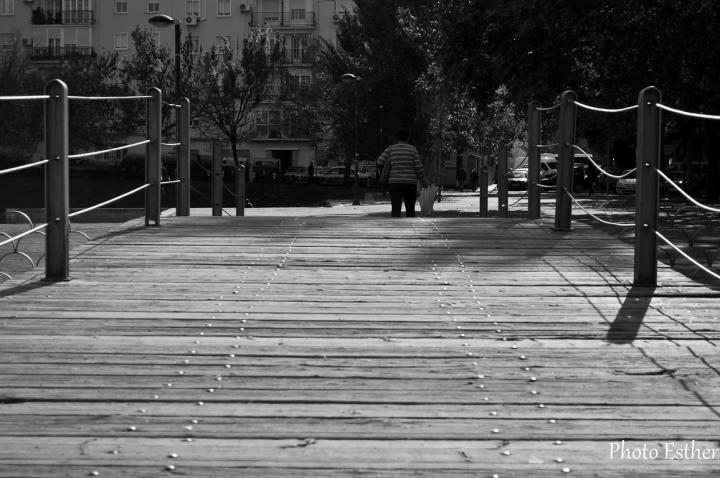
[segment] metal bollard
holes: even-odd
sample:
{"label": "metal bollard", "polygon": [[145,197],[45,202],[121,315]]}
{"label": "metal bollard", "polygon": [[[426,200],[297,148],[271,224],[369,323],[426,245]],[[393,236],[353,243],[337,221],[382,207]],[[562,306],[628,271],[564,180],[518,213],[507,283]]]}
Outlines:
{"label": "metal bollard", "polygon": [[497,173],[498,181],[497,185],[498,197],[498,217],[508,217],[508,198],[507,149],[504,147],[499,147],[497,154]]}
{"label": "metal bollard", "polygon": [[47,226],[45,241],[46,245],[46,271],[45,280],[52,281],[62,281],[69,280],[69,246],[70,224],[68,217],[69,209],[69,174],[68,161],[69,149],[68,126],[68,92],[67,85],[61,81],[56,79],[51,81],[46,85],[45,92],[50,98],[45,100],[45,131],[46,157],[49,161],[46,166],[45,173],[45,203]]}
{"label": "metal bollard", "polygon": [[212,216],[222,216],[223,194],[223,175],[222,162],[223,152],[221,147],[216,141],[213,145],[212,176],[212,192],[211,196],[212,204]]}
{"label": "metal bollard", "polygon": [[488,182],[489,176],[489,169],[487,165],[483,165],[480,169],[480,173],[479,177],[480,185],[479,213],[480,217],[488,217],[488,192],[489,186]]}
{"label": "metal bollard", "polygon": [[146,184],[150,184],[146,191],[145,197],[146,201],[146,210],[145,225],[149,226],[152,220],[156,226],[160,226],[161,198],[161,133],[162,103],[162,93],[160,89],[156,88],[151,88],[149,94],[151,98],[147,100],[147,112],[146,116],[147,126],[147,139],[151,141],[146,145]]}
{"label": "metal bollard", "polygon": [[661,102],[661,93],[656,87],[648,87],[640,92],[638,102],[637,144],[636,159],[637,172],[636,213],[634,263],[634,285],[655,287],[657,283],[657,238],[654,232],[657,226],[659,197],[658,178],[656,170],[660,163],[661,119],[661,113],[656,104]]}
{"label": "metal bollard", "polygon": [[540,157],[538,145],[540,143],[541,121],[539,108],[541,103],[533,101],[529,104],[528,119],[528,146],[527,150],[528,158],[528,219],[540,219],[540,190],[539,186],[540,178]]}
{"label": "metal bollard", "polygon": [[565,91],[560,98],[559,129],[559,146],[558,169],[555,219],[554,230],[567,231],[571,230],[572,201],[569,194],[573,186],[573,174],[574,152],[572,145],[575,140],[576,114],[577,108],[574,103],[576,96],[573,91]]}
{"label": "metal bollard", "polygon": [[245,214],[246,181],[245,166],[240,164],[236,170],[236,216],[244,216]]}
{"label": "metal bollard", "polygon": [[178,142],[182,145],[177,148],[176,156],[177,160],[176,169],[178,178],[181,182],[177,186],[176,216],[190,216],[190,191],[191,187],[190,174],[190,102],[188,98],[182,98],[180,101],[181,108],[177,109],[178,127]]}

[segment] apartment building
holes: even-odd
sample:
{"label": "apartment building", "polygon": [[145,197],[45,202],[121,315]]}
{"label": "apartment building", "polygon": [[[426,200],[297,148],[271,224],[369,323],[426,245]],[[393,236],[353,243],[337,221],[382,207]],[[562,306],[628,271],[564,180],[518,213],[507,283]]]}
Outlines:
{"label": "apartment building", "polygon": [[[163,13],[180,21],[183,42],[189,37],[197,51],[228,40],[240,44],[253,28],[267,24],[279,35],[287,53],[283,67],[302,82],[310,76],[313,66],[305,54],[308,38],[315,35],[334,42],[336,21],[345,9],[353,9],[352,0],[34,0],[0,0],[0,54],[21,47],[39,67],[44,63],[57,61],[69,55],[93,55],[116,51],[122,58],[133,55],[131,33],[137,26],[154,31],[160,43],[172,50],[174,43],[174,28],[153,28],[148,21],[153,15]],[[287,137],[281,129],[282,108],[278,109],[277,102],[268,102],[255,112],[254,139],[241,146],[242,156],[249,159],[277,158],[284,169],[292,165],[306,166],[315,156],[314,148],[308,139]],[[194,141],[193,147],[198,154],[206,156],[211,153],[211,144],[198,136]]]}

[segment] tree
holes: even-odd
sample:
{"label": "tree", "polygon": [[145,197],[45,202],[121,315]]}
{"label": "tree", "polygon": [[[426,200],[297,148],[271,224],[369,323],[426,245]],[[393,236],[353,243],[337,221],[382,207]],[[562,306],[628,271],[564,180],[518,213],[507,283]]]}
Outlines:
{"label": "tree", "polygon": [[[0,115],[0,128],[3,132],[3,140],[0,146],[0,165],[23,162],[36,152],[38,144],[43,139],[43,103],[39,101],[11,101],[2,103],[2,115]],[[28,95],[42,94],[44,87],[42,79],[39,73],[31,68],[27,58],[16,50],[9,54],[0,56],[0,90],[3,96]]]}
{"label": "tree", "polygon": [[276,71],[283,54],[279,40],[269,27],[256,28],[244,43],[242,50],[228,42],[219,47],[213,46],[209,52],[199,55],[198,62],[189,79],[190,96],[196,115],[200,118],[206,133],[211,137],[223,137],[229,141],[232,150],[235,167],[239,166],[238,146],[249,134],[249,127],[252,123],[251,113],[272,91],[273,84],[271,80]]}
{"label": "tree", "polygon": [[[414,2],[399,0],[357,0],[355,10],[344,12],[338,25],[336,46],[326,43],[320,65],[328,85],[326,104],[329,122],[334,139],[330,148],[344,152],[345,157],[351,157],[353,152],[355,120],[354,91],[357,86],[360,123],[359,140],[361,157],[376,158],[391,139],[387,134],[402,126],[411,130],[411,138],[421,152],[426,152],[428,143],[426,117],[421,110],[422,104],[415,92],[416,81],[425,68],[425,56],[417,44],[408,35],[399,22],[398,9]],[[340,77],[346,73],[352,73],[362,78],[358,85],[340,84]],[[381,129],[384,133],[382,139],[379,134]]]}
{"label": "tree", "polygon": [[[115,145],[134,132],[144,119],[139,113],[143,110],[143,102],[89,101],[74,100],[69,103],[69,133],[71,150],[96,150],[103,147]],[[133,93],[123,81],[118,66],[118,56],[113,52],[96,57],[74,56],[64,60],[50,71],[50,76],[64,79],[71,95],[78,95],[92,97],[127,96]]]}

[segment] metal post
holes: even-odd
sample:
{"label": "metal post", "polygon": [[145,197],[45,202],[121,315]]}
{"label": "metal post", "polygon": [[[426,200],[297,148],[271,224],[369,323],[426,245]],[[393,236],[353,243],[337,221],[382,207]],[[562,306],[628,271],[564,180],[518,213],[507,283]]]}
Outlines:
{"label": "metal post", "polygon": [[529,103],[528,118],[528,219],[540,219],[540,190],[539,186],[540,180],[540,157],[538,145],[540,141],[541,125],[540,111],[538,109],[541,104],[537,101],[533,101]]}
{"label": "metal post", "polygon": [[68,158],[69,150],[68,127],[68,92],[67,85],[58,79],[50,81],[46,86],[45,92],[50,98],[45,100],[45,133],[46,157],[49,161],[46,166],[45,173],[45,203],[47,228],[46,233],[46,274],[45,279],[49,281],[64,281],[69,280],[69,246],[70,224],[68,217],[69,209],[69,177]]}
{"label": "metal post", "polygon": [[480,174],[479,176],[480,186],[479,213],[480,217],[488,217],[488,189],[489,184],[488,180],[489,174],[489,169],[487,165],[483,164],[480,169]]}
{"label": "metal post", "polygon": [[572,201],[570,195],[573,184],[573,172],[574,152],[572,146],[575,141],[576,116],[575,93],[568,90],[563,93],[560,100],[559,127],[559,146],[558,169],[555,219],[554,230],[567,231],[571,230]]}
{"label": "metal post", "polygon": [[211,196],[212,202],[212,216],[222,216],[223,194],[223,173],[222,164],[223,150],[219,143],[213,142],[213,149],[212,172],[212,192]]}
{"label": "metal post", "polygon": [[498,217],[508,217],[508,183],[507,181],[508,177],[507,173],[508,169],[507,164],[507,148],[503,146],[497,150],[497,173],[498,181],[497,185],[498,197]]}
{"label": "metal post", "polygon": [[661,102],[661,93],[656,87],[648,87],[640,92],[638,102],[637,151],[636,155],[637,177],[636,212],[634,261],[634,285],[655,287],[657,283],[657,239],[655,234],[658,218],[658,207],[659,199],[658,176],[656,170],[660,163],[661,144],[661,113],[656,104]]}
{"label": "metal post", "polygon": [[151,141],[146,145],[146,184],[150,184],[146,191],[146,212],[145,223],[148,227],[151,221],[155,222],[155,226],[160,226],[161,196],[161,129],[162,107],[162,93],[160,89],[156,88],[151,88],[149,92],[151,98],[147,100],[147,139]]}
{"label": "metal post", "polygon": [[354,162],[355,166],[354,183],[354,194],[353,205],[360,205],[359,184],[359,154],[358,150],[359,124],[359,92],[358,94],[359,85],[356,80],[355,91],[355,123],[354,146]]}
{"label": "metal post", "polygon": [[246,181],[245,166],[241,163],[236,170],[236,216],[245,216],[245,211]]}
{"label": "metal post", "polygon": [[180,101],[181,108],[177,109],[178,117],[178,141],[181,145],[177,149],[177,179],[181,180],[177,187],[176,216],[190,216],[190,188],[191,184],[190,177],[190,102],[188,98],[182,98]]}

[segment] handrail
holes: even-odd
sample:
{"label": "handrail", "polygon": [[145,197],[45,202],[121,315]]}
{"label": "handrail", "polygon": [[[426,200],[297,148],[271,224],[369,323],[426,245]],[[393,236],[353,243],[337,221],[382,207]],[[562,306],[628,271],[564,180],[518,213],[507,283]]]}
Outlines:
{"label": "handrail", "polygon": [[720,120],[720,115],[711,115],[699,113],[690,112],[669,107],[660,103],[656,103],[656,105],[659,109],[663,110],[684,116],[703,119],[714,120]]}
{"label": "handrail", "polygon": [[124,198],[150,187],[150,184],[144,184],[144,185],[118,196],[106,201],[79,211],[68,214],[69,218],[75,217],[90,211],[100,208]]}
{"label": "handrail", "polygon": [[706,273],[717,279],[720,279],[720,275],[715,273],[698,262],[687,254],[666,238],[666,237],[656,230],[653,230],[654,234],[681,255],[689,261],[694,265],[702,270]]}
{"label": "handrail", "polygon": [[580,204],[574,196],[565,188],[565,192],[566,192],[573,202],[581,209],[591,217],[596,220],[602,223],[607,225],[625,228],[635,226],[635,223],[618,223],[607,221],[603,219],[592,213]]}
{"label": "handrail", "polygon": [[626,107],[613,109],[608,108],[604,108],[587,105],[575,100],[574,103],[578,106],[584,109],[597,112],[610,113],[618,113],[625,112],[633,110],[638,109],[638,104]]}
{"label": "handrail", "polygon": [[589,154],[585,152],[582,148],[577,145],[572,144],[572,147],[580,151],[594,166],[600,172],[605,175],[611,178],[616,179],[622,179],[631,175],[637,171],[637,168],[634,168],[622,175],[614,175],[610,173],[603,169],[600,165],[595,162]]}
{"label": "handrail", "polygon": [[662,178],[674,188],[689,201],[696,206],[700,208],[711,212],[720,213],[720,209],[711,207],[703,204],[694,199],[675,183],[675,182],[659,169],[653,168],[658,175]]}
{"label": "handrail", "polygon": [[11,168],[6,169],[4,170],[0,170],[0,175],[7,174],[31,168],[40,166],[46,164],[49,160],[45,159],[36,162]]}
{"label": "handrail", "polygon": [[0,96],[0,101],[15,101],[36,100],[45,100],[50,99],[50,95],[20,95],[16,96]]}
{"label": "handrail", "polygon": [[118,100],[127,100],[144,99],[148,99],[152,97],[148,95],[140,95],[138,96],[101,96],[97,97],[79,96],[68,96],[68,100],[85,100],[89,101],[104,100],[104,101],[111,100],[111,101]]}
{"label": "handrail", "polygon": [[47,223],[40,225],[33,228],[18,235],[12,237],[0,243],[0,247],[5,245],[16,241],[22,238],[46,228],[50,224]]}
{"label": "handrail", "polygon": [[68,156],[69,159],[75,159],[94,156],[127,149],[147,144],[151,141],[149,140],[144,140],[136,143],[126,145],[103,150],[85,153],[69,155]]}

